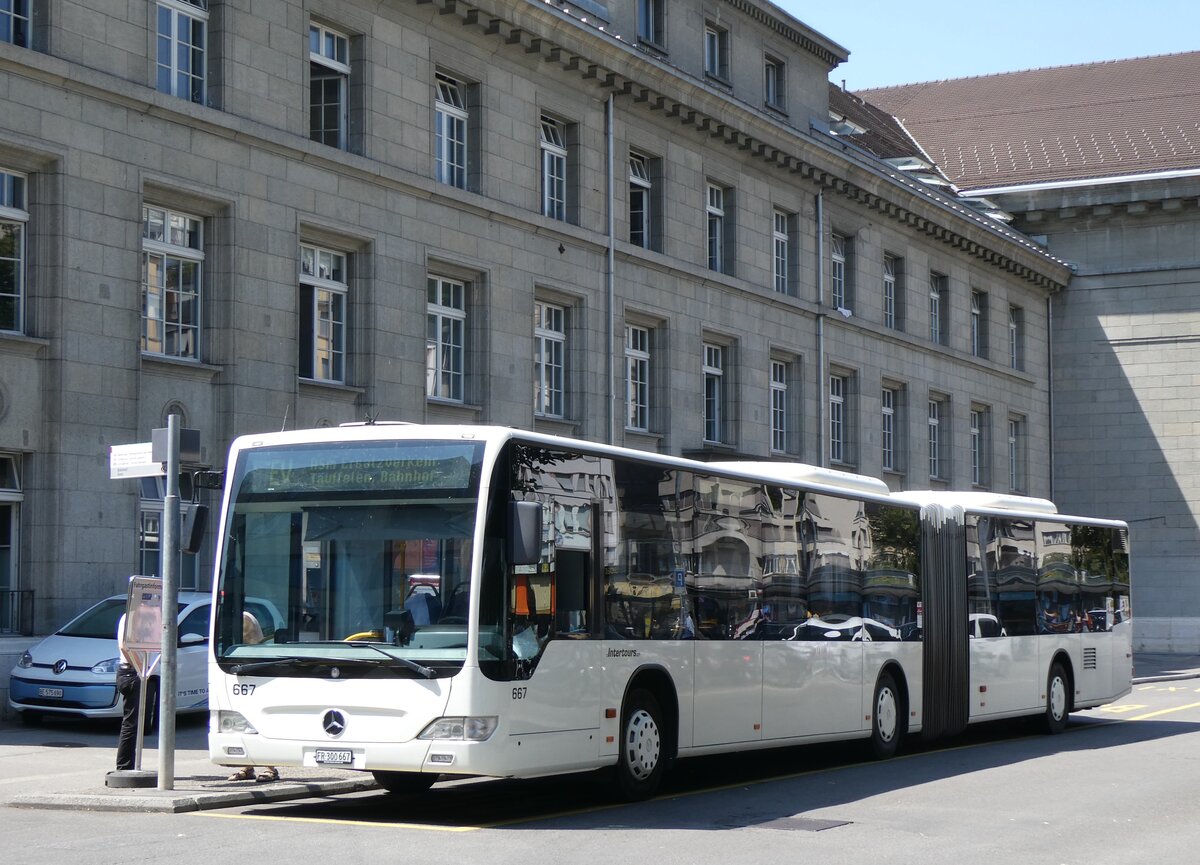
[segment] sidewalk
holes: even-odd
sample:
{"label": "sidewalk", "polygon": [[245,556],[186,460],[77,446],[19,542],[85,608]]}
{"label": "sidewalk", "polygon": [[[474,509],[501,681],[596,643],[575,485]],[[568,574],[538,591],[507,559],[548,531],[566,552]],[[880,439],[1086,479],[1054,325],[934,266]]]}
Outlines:
{"label": "sidewalk", "polygon": [[[41,727],[23,727],[14,722],[0,723],[0,805],[26,808],[157,812],[173,813],[333,795],[378,789],[369,773],[335,769],[280,767],[278,783],[232,782],[224,780],[234,770],[210,763],[207,748],[207,717],[182,717],[177,728],[173,790],[106,788],[105,775],[113,766],[117,733],[116,724],[93,724],[62,720],[47,720]],[[1185,655],[1137,653],[1134,659],[1134,684],[1200,678],[1200,655]],[[148,739],[142,756],[142,769],[158,771],[158,756],[155,739]]]}
{"label": "sidewalk", "polygon": [[[15,722],[0,723],[0,805],[25,808],[175,813],[324,796],[378,789],[370,773],[335,769],[280,767],[278,782],[226,781],[235,768],[219,767],[210,762],[207,749],[207,717],[182,717],[177,728],[173,789],[141,788],[112,788],[105,786],[105,774],[113,769],[118,725],[47,719],[41,726],[25,727]],[[158,772],[157,740],[148,738],[145,744],[140,768]]]}

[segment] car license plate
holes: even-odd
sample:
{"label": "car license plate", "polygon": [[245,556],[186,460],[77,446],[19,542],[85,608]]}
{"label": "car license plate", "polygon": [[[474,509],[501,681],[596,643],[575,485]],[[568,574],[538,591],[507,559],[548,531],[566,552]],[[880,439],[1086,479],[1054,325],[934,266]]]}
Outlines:
{"label": "car license plate", "polygon": [[331,750],[317,749],[314,754],[315,762],[319,764],[348,765],[353,764],[353,752],[350,750]]}
{"label": "car license plate", "polygon": [[64,693],[62,688],[54,688],[40,687],[38,690],[38,696],[46,698],[63,698]]}

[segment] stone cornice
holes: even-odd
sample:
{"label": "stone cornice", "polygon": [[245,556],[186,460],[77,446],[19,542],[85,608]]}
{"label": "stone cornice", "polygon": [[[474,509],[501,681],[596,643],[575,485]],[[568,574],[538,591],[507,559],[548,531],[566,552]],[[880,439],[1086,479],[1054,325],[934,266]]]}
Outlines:
{"label": "stone cornice", "polygon": [[[572,73],[604,92],[632,101],[735,148],[765,164],[860,205],[1050,291],[1062,288],[1070,278],[1069,266],[1047,254],[1025,236],[979,214],[957,200],[904,176],[884,163],[838,151],[836,142],[827,142],[774,121],[693,80],[654,57],[644,55],[626,41],[576,19],[551,4],[499,4],[492,0],[413,0],[459,18],[462,23]],[[885,181],[881,184],[869,182],[869,174]]]}

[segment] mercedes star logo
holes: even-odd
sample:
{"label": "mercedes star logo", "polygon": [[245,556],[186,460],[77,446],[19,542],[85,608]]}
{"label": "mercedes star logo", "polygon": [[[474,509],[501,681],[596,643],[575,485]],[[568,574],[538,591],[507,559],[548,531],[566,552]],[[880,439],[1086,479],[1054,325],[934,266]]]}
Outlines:
{"label": "mercedes star logo", "polygon": [[345,716],[338,710],[330,709],[324,715],[322,721],[323,728],[327,735],[332,738],[336,738],[344,733],[346,726]]}
{"label": "mercedes star logo", "polygon": [[53,672],[60,675],[66,671],[68,667],[68,661],[65,659],[59,659],[54,664],[52,668]]}

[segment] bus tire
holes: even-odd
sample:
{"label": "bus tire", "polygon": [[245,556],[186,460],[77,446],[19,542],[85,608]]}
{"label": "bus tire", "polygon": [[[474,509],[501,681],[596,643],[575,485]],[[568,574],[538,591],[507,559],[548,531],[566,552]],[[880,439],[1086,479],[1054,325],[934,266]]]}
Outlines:
{"label": "bus tire", "polygon": [[871,750],[876,759],[889,759],[897,753],[904,736],[905,729],[903,713],[904,702],[893,675],[887,670],[880,673],[875,688],[872,703],[872,719]]}
{"label": "bus tire", "polygon": [[374,770],[372,774],[376,782],[388,793],[401,795],[422,793],[427,790],[436,782],[438,775],[431,773]]}
{"label": "bus tire", "polygon": [[1057,734],[1062,732],[1066,729],[1070,708],[1070,681],[1061,662],[1055,661],[1050,668],[1047,681],[1047,701],[1044,717],[1044,723],[1047,734]]}
{"label": "bus tire", "polygon": [[616,784],[621,797],[631,802],[643,800],[653,795],[659,787],[667,760],[665,745],[662,710],[657,700],[649,690],[637,689],[629,693],[622,711],[619,756],[616,768]]}

